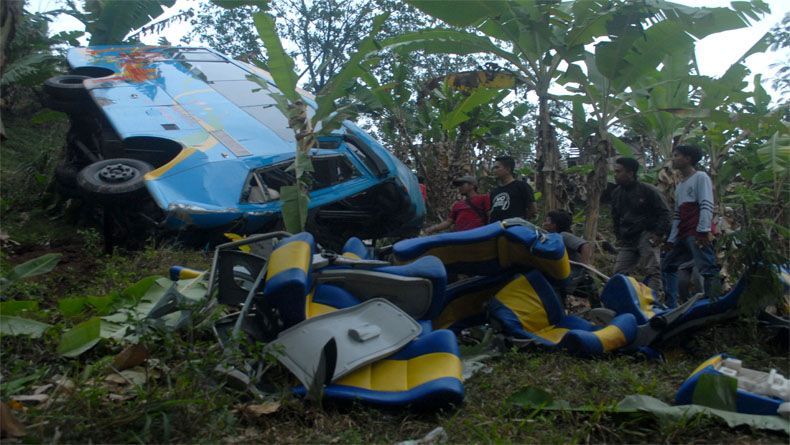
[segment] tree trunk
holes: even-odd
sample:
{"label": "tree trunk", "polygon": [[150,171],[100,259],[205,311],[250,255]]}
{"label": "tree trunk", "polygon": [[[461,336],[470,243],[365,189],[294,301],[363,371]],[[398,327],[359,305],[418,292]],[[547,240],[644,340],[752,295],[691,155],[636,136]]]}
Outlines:
{"label": "tree trunk", "polygon": [[452,205],[458,198],[456,187],[452,185],[452,180],[461,176],[474,173],[471,166],[471,155],[472,149],[469,145],[469,141],[465,139],[461,141],[444,141],[423,145],[421,151],[423,155],[419,172],[425,179],[428,199],[426,203],[428,214],[428,219],[433,222],[437,222],[446,219]]}
{"label": "tree trunk", "polygon": [[[18,22],[22,19],[24,1],[14,0],[6,0],[0,3],[0,74],[4,74],[8,52],[11,42],[14,38]],[[6,136],[2,120],[0,117],[0,139],[4,140]],[[0,99],[0,105],[2,105],[2,99]]]}
{"label": "tree trunk", "polygon": [[544,95],[539,98],[539,110],[537,124],[536,176],[536,185],[542,196],[543,210],[545,212],[559,208],[559,205],[555,189],[559,183],[559,152],[557,147],[554,129],[550,122],[548,104],[548,100]]}
{"label": "tree trunk", "polygon": [[606,139],[601,139],[595,147],[594,169],[588,176],[586,218],[584,234],[584,238],[592,242],[596,241],[601,197],[606,187],[608,172],[608,159],[610,155],[610,142]]}
{"label": "tree trunk", "polygon": [[308,215],[309,196],[308,192],[309,188],[303,172],[314,171],[309,157],[310,151],[316,144],[315,134],[310,120],[307,113],[307,104],[301,100],[288,104],[288,122],[295,134],[297,145],[297,150],[293,166],[295,177],[293,199],[286,197],[288,187],[281,188],[283,212],[283,219],[287,230],[294,233],[304,231]]}

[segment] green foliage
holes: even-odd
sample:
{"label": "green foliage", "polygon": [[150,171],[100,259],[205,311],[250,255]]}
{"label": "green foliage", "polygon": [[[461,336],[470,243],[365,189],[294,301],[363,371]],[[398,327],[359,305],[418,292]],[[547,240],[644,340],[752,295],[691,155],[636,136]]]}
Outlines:
{"label": "green foliage", "polygon": [[0,317],[0,335],[5,336],[14,336],[18,335],[25,336],[29,336],[33,338],[40,338],[46,330],[52,326],[48,324],[25,318],[2,314]]}
{"label": "green foliage", "polygon": [[293,60],[284,50],[276,29],[275,21],[273,17],[267,13],[263,12],[258,12],[253,15],[253,19],[257,30],[267,49],[269,71],[273,78],[275,83],[282,93],[289,101],[294,102],[300,99],[299,95],[296,91],[297,81],[297,77],[294,71],[295,66]]}
{"label": "green foliage", "polygon": [[[190,20],[191,30],[181,41],[194,46],[199,42],[233,58],[249,62],[261,62],[265,60],[262,52],[263,47],[256,31],[252,15],[260,9],[255,6],[236,6],[229,8],[219,7],[213,2],[200,2],[199,9]],[[238,2],[230,2],[234,5]]]}
{"label": "green foliage", "polygon": [[89,45],[115,44],[122,43],[127,34],[136,29],[141,27],[164,12],[163,7],[172,7],[176,0],[142,0],[131,2],[120,0],[85,0],[82,5],[83,9],[79,8],[74,0],[67,0],[68,10],[64,11],[84,24],[86,31],[90,36]]}
{"label": "green foliage", "polygon": [[449,113],[441,117],[441,124],[445,131],[452,131],[464,122],[468,121],[471,117],[468,113],[477,108],[492,101],[492,99],[500,94],[500,91],[493,89],[481,88],[475,90],[461,101],[459,105]]}
{"label": "green foliage", "polygon": [[78,45],[77,38],[84,33],[78,31],[62,32],[49,37],[49,24],[59,11],[51,11],[39,13],[31,13],[27,11],[23,11],[16,24],[15,31],[12,39],[8,42],[3,42],[6,46],[4,55],[5,57],[0,86],[7,87],[12,85],[35,86],[55,74],[59,67],[58,52],[58,46],[63,44]]}
{"label": "green foliage", "polygon": [[783,283],[778,275],[779,267],[787,263],[786,251],[787,239],[783,234],[772,233],[770,221],[758,221],[752,220],[751,224],[721,238],[721,248],[726,251],[730,272],[733,276],[744,277],[748,280],[747,287],[740,300],[739,305],[744,313],[751,314],[770,305],[781,305],[784,291]]}
{"label": "green foliage", "polygon": [[0,292],[5,292],[10,286],[23,279],[32,277],[50,272],[59,263],[62,254],[46,254],[16,266],[7,274],[3,277],[0,277]]}
{"label": "green foliage", "polygon": [[86,351],[96,345],[101,339],[102,320],[98,317],[93,317],[77,325],[62,335],[57,352],[61,355],[68,357],[75,357]]}
{"label": "green foliage", "polygon": [[297,233],[303,231],[307,220],[308,213],[309,195],[302,189],[296,186],[285,186],[280,188],[280,200],[282,203],[282,208],[283,222],[286,230],[292,233]]}
{"label": "green foliage", "polygon": [[[207,289],[202,276],[186,281],[173,282],[162,277],[152,276],[141,280],[123,291],[120,295],[131,299],[122,302],[113,314],[102,316],[95,316],[73,327],[62,335],[57,353],[67,357],[76,357],[89,350],[104,339],[113,339],[123,341],[136,341],[143,336],[150,335],[155,332],[171,332],[180,329],[189,316],[188,312],[205,302]],[[87,305],[93,306],[100,312],[106,312],[113,303],[113,298],[82,297],[59,300],[58,307],[64,315],[73,316],[82,312]],[[159,308],[168,308],[164,315],[157,314]]]}
{"label": "green foliage", "polygon": [[781,135],[777,132],[772,135],[757,151],[758,156],[760,160],[773,174],[778,176],[785,175],[790,164],[790,134],[785,133]]}
{"label": "green foliage", "polygon": [[11,300],[0,302],[0,314],[5,315],[14,316],[24,312],[37,312],[39,308],[38,302],[33,300]]}
{"label": "green foliage", "polygon": [[692,396],[692,402],[695,404],[717,409],[728,411],[736,411],[737,385],[737,379],[729,376],[702,373],[699,377]]}

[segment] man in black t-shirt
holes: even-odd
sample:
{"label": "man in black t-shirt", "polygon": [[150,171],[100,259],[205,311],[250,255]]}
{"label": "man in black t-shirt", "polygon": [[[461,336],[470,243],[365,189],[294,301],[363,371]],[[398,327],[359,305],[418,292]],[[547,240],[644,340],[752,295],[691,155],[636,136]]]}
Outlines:
{"label": "man in black t-shirt", "polygon": [[491,212],[488,222],[500,221],[505,219],[517,217],[531,220],[537,213],[533,190],[526,182],[515,179],[513,172],[515,168],[515,160],[509,156],[503,156],[495,159],[493,173],[497,181],[497,187],[490,192]]}

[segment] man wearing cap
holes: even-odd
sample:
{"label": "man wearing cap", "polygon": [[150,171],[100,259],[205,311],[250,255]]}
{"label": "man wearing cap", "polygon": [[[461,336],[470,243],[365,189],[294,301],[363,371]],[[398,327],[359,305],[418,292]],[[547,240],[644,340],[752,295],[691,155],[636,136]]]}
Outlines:
{"label": "man wearing cap", "polygon": [[460,193],[464,198],[455,202],[452,207],[448,218],[441,222],[425,229],[424,234],[430,234],[442,231],[452,227],[453,231],[463,231],[479,227],[487,224],[487,215],[490,210],[490,202],[487,194],[482,195],[477,193],[477,180],[472,176],[463,176],[453,181],[453,185],[458,187]]}

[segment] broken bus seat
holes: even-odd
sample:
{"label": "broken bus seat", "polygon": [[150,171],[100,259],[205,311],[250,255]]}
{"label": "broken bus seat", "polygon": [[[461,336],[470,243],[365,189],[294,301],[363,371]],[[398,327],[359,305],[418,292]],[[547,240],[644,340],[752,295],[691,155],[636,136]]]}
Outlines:
{"label": "broken bus seat", "polygon": [[[391,406],[411,405],[417,407],[433,407],[437,405],[456,404],[462,401],[464,392],[461,380],[461,365],[457,343],[454,333],[446,330],[429,331],[423,330],[422,334],[399,351],[390,356],[364,366],[324,387],[324,396],[329,399],[342,400],[358,400],[376,405]],[[331,284],[316,284],[309,273],[311,265],[307,258],[312,250],[312,237],[304,232],[284,240],[276,247],[270,259],[268,276],[263,295],[270,304],[277,308],[283,318],[288,319],[292,326],[309,319],[360,303],[359,299],[346,290]],[[295,390],[298,394],[305,394],[306,388],[300,387]],[[311,339],[311,341],[325,342],[329,339]]]}
{"label": "broken bus seat", "polygon": [[540,271],[534,270],[526,274],[516,274],[510,282],[498,292],[489,304],[489,316],[497,322],[506,334],[516,339],[528,340],[532,343],[550,348],[560,348],[577,355],[588,356],[598,355],[625,347],[635,339],[637,334],[636,320],[632,314],[625,314],[615,317],[608,326],[600,327],[578,317],[566,315],[561,303],[554,290]]}
{"label": "broken bus seat", "polygon": [[345,257],[356,259],[366,259],[368,260],[375,259],[372,253],[358,237],[350,237],[346,242],[341,250],[341,255]]}
{"label": "broken bus seat", "polygon": [[448,285],[446,289],[444,306],[440,313],[433,320],[433,326],[437,329],[449,329],[457,333],[464,329],[475,326],[486,324],[486,310],[487,304],[493,297],[510,279],[512,275],[508,273],[491,276],[476,276],[461,280]]}
{"label": "broken bus seat", "polygon": [[790,416],[790,381],[774,371],[769,373],[743,368],[740,361],[724,354],[719,354],[710,358],[697,367],[681,385],[676,394],[675,401],[676,405],[686,405],[694,403],[694,393],[702,375],[708,374],[729,376],[737,380],[737,388],[735,398],[735,412],[760,415],[779,415]]}
{"label": "broken bus seat", "polygon": [[746,287],[747,281],[745,277],[740,279],[729,292],[715,300],[697,297],[675,308],[668,309],[656,301],[655,291],[631,277],[618,274],[611,277],[603,289],[600,296],[603,305],[614,316],[629,314],[634,316],[639,326],[639,339],[633,346],[645,346],[666,340],[688,330],[709,323],[733,317],[737,314],[739,299]]}
{"label": "broken bus seat", "polygon": [[345,267],[329,267],[318,270],[314,276],[319,283],[330,283],[348,290],[356,297],[363,301],[373,298],[383,298],[393,302],[417,320],[430,320],[437,316],[444,307],[447,278],[444,266],[439,259],[427,255],[410,264],[394,266],[381,266],[369,268]]}
{"label": "broken bus seat", "polygon": [[[432,409],[461,404],[464,397],[464,388],[461,379],[461,365],[459,348],[454,334],[447,330],[437,330],[420,336],[396,353],[378,361],[367,365],[341,378],[324,388],[324,397],[329,400],[342,401],[358,401],[383,407],[408,406],[417,409]],[[303,385],[294,389],[296,394],[304,396],[307,391]]]}
{"label": "broken bus seat", "polygon": [[528,223],[510,222],[504,221],[465,231],[446,233],[399,241],[393,245],[393,254],[399,263],[407,263],[426,255],[436,256],[441,260],[448,272],[470,275],[497,275],[507,271],[526,270],[534,268],[542,272],[553,281],[562,282],[570,276],[570,266],[564,244],[560,234],[545,233]]}

